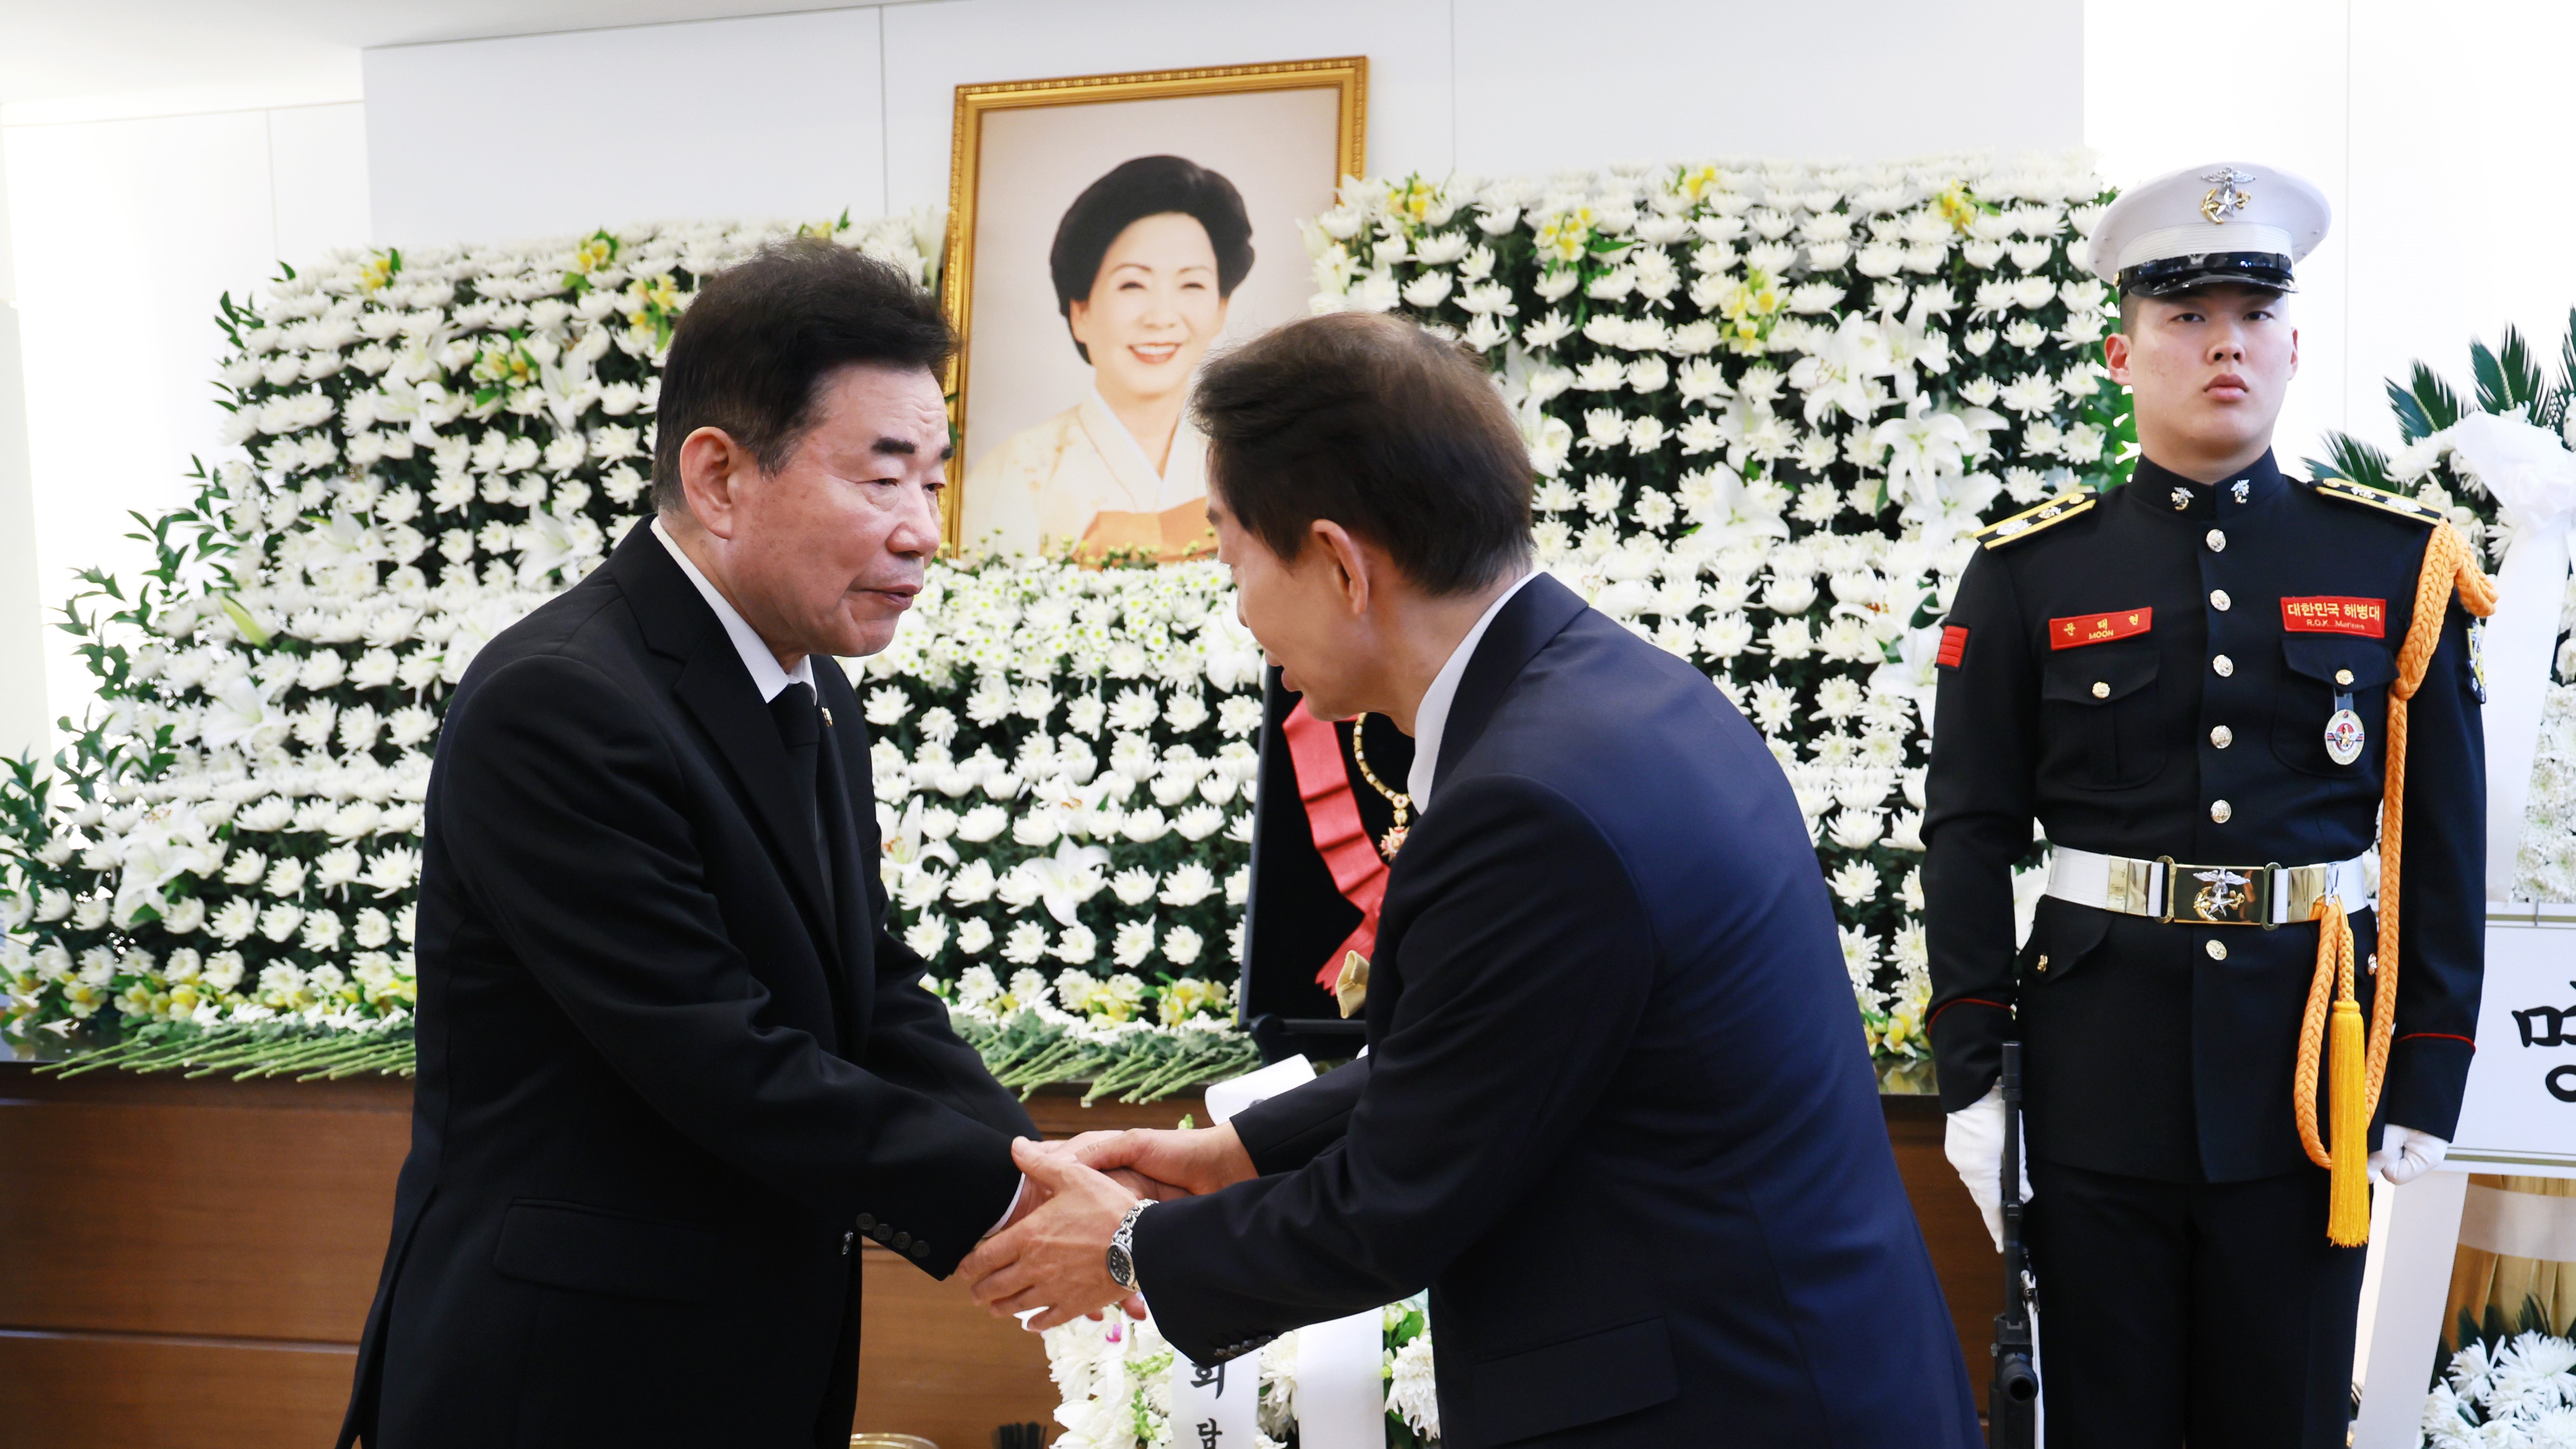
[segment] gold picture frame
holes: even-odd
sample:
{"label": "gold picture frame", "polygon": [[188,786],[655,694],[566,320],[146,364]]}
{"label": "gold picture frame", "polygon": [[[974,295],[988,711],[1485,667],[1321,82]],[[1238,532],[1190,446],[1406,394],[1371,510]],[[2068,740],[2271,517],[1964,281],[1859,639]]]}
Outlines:
{"label": "gold picture frame", "polygon": [[965,500],[963,443],[968,423],[968,392],[974,321],[973,290],[978,213],[978,173],[983,151],[985,118],[998,112],[1172,98],[1322,89],[1337,91],[1338,130],[1334,149],[1339,179],[1366,175],[1367,60],[1364,55],[1273,63],[964,85],[956,86],[952,134],[951,185],[941,277],[941,304],[959,342],[942,382],[949,400],[952,427],[962,446],[942,502],[944,542],[951,553],[961,547]]}

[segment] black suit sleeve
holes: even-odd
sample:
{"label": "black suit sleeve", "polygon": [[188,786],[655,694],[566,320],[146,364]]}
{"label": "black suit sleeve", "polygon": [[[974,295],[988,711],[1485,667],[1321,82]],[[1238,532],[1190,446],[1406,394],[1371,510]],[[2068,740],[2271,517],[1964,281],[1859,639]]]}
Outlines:
{"label": "black suit sleeve", "polygon": [[1651,990],[1656,952],[1643,903],[1615,849],[1572,801],[1527,780],[1482,777],[1453,786],[1411,842],[1426,873],[1407,884],[1430,903],[1401,936],[1401,990],[1379,1018],[1365,1075],[1342,1089],[1335,1074],[1281,1100],[1279,1115],[1333,1106],[1341,1092],[1356,1091],[1342,1137],[1296,1170],[1162,1205],[1142,1215],[1136,1230],[1138,1279],[1165,1335],[1196,1362],[1223,1361],[1288,1328],[1358,1312],[1421,1290],[1556,1164],[1622,1064]]}
{"label": "black suit sleeve", "polygon": [[1040,1137],[1018,1097],[994,1079],[978,1054],[952,1031],[947,1005],[921,985],[928,963],[885,929],[885,896],[873,863],[868,882],[878,921],[873,1017],[861,1065],[884,1080],[917,1091],[1012,1137]]}
{"label": "black suit sleeve", "polygon": [[1926,785],[1924,896],[1931,993],[1928,1024],[1944,1111],[1958,1111],[1982,1098],[2000,1076],[2001,1043],[2011,1034],[2016,994],[2016,929],[2010,869],[2032,844],[2037,750],[2037,669],[2009,572],[1991,552],[1979,551],[1963,574],[1944,626],[1967,631],[1956,664],[1938,665],[1935,729]]}
{"label": "black suit sleeve", "polygon": [[[2482,719],[2469,656],[2468,616],[2454,599],[2448,605],[2442,636],[2420,689],[2409,703],[2398,954],[2400,968],[2395,1028],[2381,1105],[2384,1121],[2453,1138],[2474,1046],[2483,976],[2486,796]],[[2357,940],[2357,949],[2368,953],[2372,943]]]}
{"label": "black suit sleeve", "polygon": [[1231,1123],[1257,1170],[1264,1175],[1298,1170],[1345,1135],[1349,1117],[1369,1081],[1369,1059],[1361,1058],[1290,1091],[1255,1104],[1236,1114]]}
{"label": "black suit sleeve", "polygon": [[767,991],[751,972],[702,873],[698,845],[680,803],[686,786],[670,745],[602,672],[561,654],[517,659],[488,677],[449,715],[439,749],[439,807],[426,828],[443,834],[468,889],[517,957],[626,1082],[680,1132],[712,1154],[838,1223],[864,1211],[930,1245],[915,1262],[944,1277],[1006,1208],[1019,1184],[1006,1130],[825,1051],[811,1034],[766,1020]]}

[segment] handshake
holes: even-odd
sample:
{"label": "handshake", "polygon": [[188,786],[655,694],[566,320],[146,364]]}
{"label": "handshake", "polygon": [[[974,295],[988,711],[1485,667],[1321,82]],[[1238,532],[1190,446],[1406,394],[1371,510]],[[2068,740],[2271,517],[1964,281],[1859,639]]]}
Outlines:
{"label": "handshake", "polygon": [[1102,1131],[1051,1144],[1022,1138],[1013,1144],[1013,1157],[1027,1184],[1011,1217],[960,1264],[958,1272],[975,1298],[997,1317],[1026,1315],[1024,1326],[1037,1332],[1120,1305],[1135,1319],[1146,1316],[1143,1296],[1117,1283],[1107,1267],[1111,1240],[1136,1204],[1206,1194],[1258,1175],[1231,1125],[1205,1129]]}

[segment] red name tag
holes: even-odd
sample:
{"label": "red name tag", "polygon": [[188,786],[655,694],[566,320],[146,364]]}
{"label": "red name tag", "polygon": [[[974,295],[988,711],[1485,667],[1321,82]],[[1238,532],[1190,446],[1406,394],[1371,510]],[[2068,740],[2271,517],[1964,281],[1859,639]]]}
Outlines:
{"label": "red name tag", "polygon": [[2052,649],[2065,649],[2115,640],[2149,632],[2152,624],[2152,608],[2140,608],[2073,617],[2055,618],[2050,621],[2050,640]]}
{"label": "red name tag", "polygon": [[2316,596],[2312,597],[2283,597],[2281,603],[2284,629],[2290,632],[2324,632],[2346,634],[2376,639],[2385,637],[2385,599]]}
{"label": "red name tag", "polygon": [[1970,631],[1964,626],[1944,626],[1936,662],[1939,666],[1957,667],[1961,664]]}

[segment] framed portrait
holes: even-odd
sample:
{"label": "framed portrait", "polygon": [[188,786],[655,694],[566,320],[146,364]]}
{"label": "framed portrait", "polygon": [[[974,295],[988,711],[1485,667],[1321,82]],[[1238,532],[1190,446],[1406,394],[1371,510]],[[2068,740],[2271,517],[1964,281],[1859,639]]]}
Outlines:
{"label": "framed portrait", "polygon": [[1364,175],[1366,59],[1355,58],[963,86],[956,90],[950,211],[942,300],[962,342],[947,382],[961,441],[942,520],[950,550],[1172,561],[1214,552],[1205,510],[1205,442],[1187,417],[1188,387],[1209,351],[1304,314],[1314,287],[1299,225],[1332,206],[1342,177]]}

